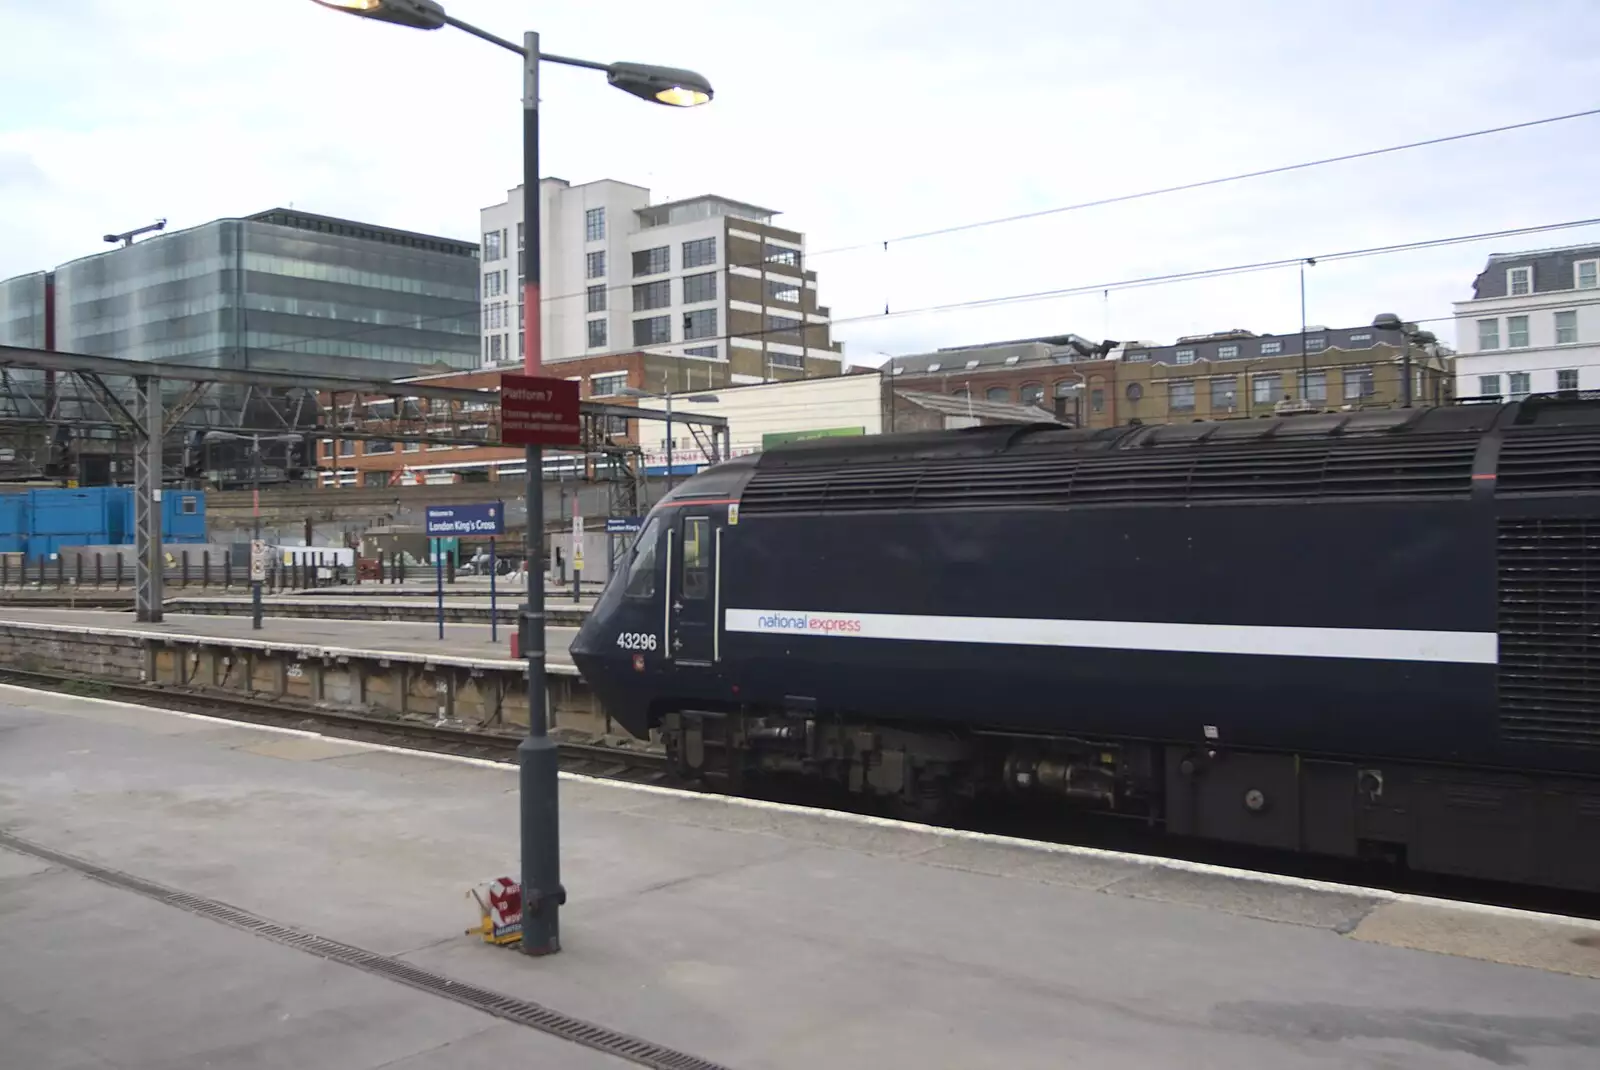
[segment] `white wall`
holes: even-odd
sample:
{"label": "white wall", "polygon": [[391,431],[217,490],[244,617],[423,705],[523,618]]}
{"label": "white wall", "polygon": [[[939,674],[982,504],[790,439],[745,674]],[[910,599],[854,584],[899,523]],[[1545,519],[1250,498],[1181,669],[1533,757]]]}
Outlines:
{"label": "white wall", "polygon": [[[1570,290],[1540,294],[1459,302],[1455,305],[1458,354],[1455,365],[1457,397],[1480,397],[1480,376],[1500,375],[1499,392],[1510,393],[1509,373],[1528,373],[1531,393],[1556,391],[1558,369],[1577,369],[1580,389],[1600,389],[1600,290]],[[1577,342],[1557,345],[1555,312],[1570,311],[1576,312]],[[1509,318],[1516,316],[1528,317],[1528,346],[1510,348]],[[1499,348],[1485,349],[1480,346],[1479,320],[1497,320]]]}
{"label": "white wall", "polygon": [[[877,375],[847,375],[837,377],[726,388],[715,390],[716,402],[696,403],[675,395],[672,408],[675,414],[685,412],[725,417],[729,422],[730,452],[736,456],[760,450],[764,434],[807,431],[846,427],[861,427],[868,436],[882,433],[881,380]],[[647,467],[665,465],[664,424],[641,429]],[[704,458],[687,430],[674,427],[674,464],[703,462]],[[639,400],[641,407],[665,410],[664,398],[648,398]]]}

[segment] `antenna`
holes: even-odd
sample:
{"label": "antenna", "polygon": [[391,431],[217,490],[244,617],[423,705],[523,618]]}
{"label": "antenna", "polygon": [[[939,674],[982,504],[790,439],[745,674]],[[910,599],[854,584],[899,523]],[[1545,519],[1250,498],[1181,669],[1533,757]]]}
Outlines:
{"label": "antenna", "polygon": [[153,224],[125,232],[119,233],[109,233],[103,236],[104,241],[111,244],[122,242],[124,247],[131,246],[135,237],[148,233],[164,230],[167,221],[164,217]]}

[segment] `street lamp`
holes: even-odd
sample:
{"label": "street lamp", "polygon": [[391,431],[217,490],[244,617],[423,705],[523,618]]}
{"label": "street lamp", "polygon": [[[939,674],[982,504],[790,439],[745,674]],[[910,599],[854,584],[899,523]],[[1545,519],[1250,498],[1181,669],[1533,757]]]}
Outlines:
{"label": "street lamp", "polygon": [[1374,318],[1372,325],[1375,329],[1398,332],[1403,352],[1403,361],[1402,406],[1408,408],[1413,405],[1413,391],[1411,353],[1412,343],[1427,345],[1438,341],[1432,332],[1417,329],[1415,324],[1406,323],[1393,313],[1383,313]]}
{"label": "street lamp", "polygon": [[[526,518],[527,600],[521,611],[520,639],[528,664],[528,734],[519,747],[523,910],[520,947],[526,954],[541,955],[559,951],[559,908],[566,899],[559,877],[558,765],[556,745],[548,738],[543,571],[531,567],[541,556],[544,516],[542,446],[526,446]],[[447,15],[438,0],[313,0],[322,6],[411,28],[430,30],[449,25],[524,57],[523,136],[524,189],[523,208],[527,250],[523,294],[526,322],[523,358],[525,375],[539,375],[542,351],[540,292],[541,249],[538,120],[538,80],[541,61],[605,72],[610,84],[640,98],[669,106],[686,107],[708,102],[714,93],[707,79],[691,71],[630,62],[605,64],[540,52],[538,32],[525,32],[521,46]]]}
{"label": "street lamp", "polygon": [[[225,439],[249,441],[251,445],[251,466],[253,501],[253,522],[252,551],[261,540],[260,487],[261,449],[262,436],[258,433],[247,434],[215,430],[209,430],[202,437],[207,440]],[[252,553],[252,630],[260,630],[263,625],[262,580],[254,576],[254,554]],[[267,441],[303,441],[303,436],[287,434],[266,435]]]}

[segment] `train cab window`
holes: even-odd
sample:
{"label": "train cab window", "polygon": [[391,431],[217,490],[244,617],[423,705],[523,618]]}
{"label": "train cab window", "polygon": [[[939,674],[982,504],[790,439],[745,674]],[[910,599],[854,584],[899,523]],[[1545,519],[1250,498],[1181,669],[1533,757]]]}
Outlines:
{"label": "train cab window", "polygon": [[660,522],[658,517],[650,520],[641,533],[636,542],[626,581],[625,594],[630,597],[651,598],[656,594],[656,566],[660,528]]}
{"label": "train cab window", "polygon": [[703,600],[709,596],[710,590],[709,562],[710,519],[706,517],[690,517],[683,520],[682,565],[682,594],[685,599]]}

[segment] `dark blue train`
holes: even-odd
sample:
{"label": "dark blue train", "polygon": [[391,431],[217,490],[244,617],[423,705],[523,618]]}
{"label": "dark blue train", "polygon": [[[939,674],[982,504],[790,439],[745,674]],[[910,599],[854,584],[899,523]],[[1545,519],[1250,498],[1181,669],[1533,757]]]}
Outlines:
{"label": "dark blue train", "polygon": [[1336,856],[1394,858],[1412,869],[1600,891],[1600,403],[1538,397],[1516,403],[1091,430],[1036,426],[803,442],[721,464],[682,484],[658,506],[571,649],[608,711],[637,737],[658,731],[679,769],[738,788],[750,778],[777,773],[819,778],[924,811],[991,793],[1016,793],[1142,816],[1174,833]]}

